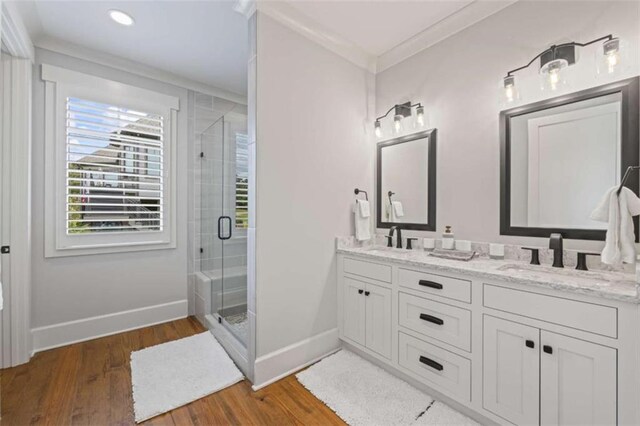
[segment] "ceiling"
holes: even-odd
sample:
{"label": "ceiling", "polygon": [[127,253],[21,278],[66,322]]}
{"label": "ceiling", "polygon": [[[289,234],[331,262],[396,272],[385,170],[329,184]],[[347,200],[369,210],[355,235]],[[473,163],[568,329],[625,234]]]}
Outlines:
{"label": "ceiling", "polygon": [[[47,0],[8,0],[16,5],[35,44],[50,45],[45,42],[67,42],[130,60],[204,84],[244,96],[247,91],[248,27],[245,16],[233,10],[235,5],[253,0],[145,0],[104,1],[82,0],[69,1]],[[289,20],[303,19],[339,43],[347,42],[368,57],[387,67],[495,12],[495,4],[511,4],[514,0],[257,0],[264,5],[262,10],[267,12],[269,3],[295,12]],[[121,10],[133,16],[136,25],[126,28],[113,22],[106,13],[111,9]],[[409,51],[397,52],[407,45],[412,46]],[[415,37],[423,37],[416,43]],[[413,43],[403,43],[413,39]]]}
{"label": "ceiling", "polygon": [[[247,90],[248,25],[245,17],[233,10],[235,1],[82,1],[20,0],[16,5],[35,44],[40,40],[51,38],[64,41],[124,58],[218,88],[244,95]],[[135,20],[135,25],[127,28],[117,24],[110,19],[107,12],[111,9],[118,9],[130,14]]]}
{"label": "ceiling", "polygon": [[299,0],[288,3],[300,12],[336,34],[348,40],[374,56],[379,56],[412,37],[454,14],[476,0],[429,0],[417,1],[395,0],[359,1],[309,1]]}

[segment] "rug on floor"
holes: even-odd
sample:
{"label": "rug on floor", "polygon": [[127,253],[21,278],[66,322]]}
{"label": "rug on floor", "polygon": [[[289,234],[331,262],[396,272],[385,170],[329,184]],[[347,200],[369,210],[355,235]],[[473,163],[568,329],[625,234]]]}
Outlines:
{"label": "rug on floor", "polygon": [[479,425],[475,421],[445,405],[400,379],[349,351],[342,350],[324,359],[295,376],[302,385],[330,408],[347,423],[352,426],[393,425]]}
{"label": "rug on floor", "polygon": [[135,419],[137,423],[184,405],[225,388],[243,380],[243,375],[211,333],[206,332],[196,335],[143,349],[131,353],[131,370]]}

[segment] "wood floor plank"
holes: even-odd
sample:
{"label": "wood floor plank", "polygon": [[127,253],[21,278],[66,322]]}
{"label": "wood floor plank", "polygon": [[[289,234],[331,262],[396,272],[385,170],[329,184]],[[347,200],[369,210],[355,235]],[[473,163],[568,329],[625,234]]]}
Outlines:
{"label": "wood floor plank", "polygon": [[[205,332],[205,328],[193,317],[170,322],[47,351],[36,354],[28,364],[0,371],[0,409],[2,426],[45,425],[135,425],[131,386],[130,356],[132,351]],[[247,380],[142,423],[146,425],[168,426],[211,425],[340,425],[344,424],[332,411],[305,389],[292,375],[257,392],[253,391]]]}

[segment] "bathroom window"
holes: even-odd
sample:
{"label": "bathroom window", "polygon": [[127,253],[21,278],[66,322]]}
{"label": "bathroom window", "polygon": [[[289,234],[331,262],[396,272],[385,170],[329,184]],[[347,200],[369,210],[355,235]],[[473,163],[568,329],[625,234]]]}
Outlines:
{"label": "bathroom window", "polygon": [[175,126],[178,104],[177,98],[116,82],[43,64],[42,74],[46,89],[45,122],[45,136],[47,147],[46,170],[45,253],[47,257],[165,248],[175,247],[175,152]]}
{"label": "bathroom window", "polygon": [[236,133],[236,177],[235,190],[236,194],[235,199],[235,225],[237,229],[244,229],[248,228],[248,181],[249,177],[248,158],[248,137],[244,134]]}
{"label": "bathroom window", "polygon": [[66,234],[83,234],[113,232],[161,232],[163,227],[164,183],[162,171],[163,148],[164,140],[163,128],[164,116],[129,109],[125,107],[100,103],[78,98],[66,98],[66,203],[67,207]]}

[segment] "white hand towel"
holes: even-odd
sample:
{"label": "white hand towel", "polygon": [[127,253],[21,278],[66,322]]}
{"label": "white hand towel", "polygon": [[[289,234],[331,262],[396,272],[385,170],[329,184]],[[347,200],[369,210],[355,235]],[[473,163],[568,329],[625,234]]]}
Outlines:
{"label": "white hand towel", "polygon": [[396,217],[402,217],[404,216],[404,212],[402,203],[399,201],[393,201],[392,204],[394,213]]}
{"label": "white hand towel", "polygon": [[615,265],[619,265],[622,263],[635,263],[636,259],[634,226],[632,217],[640,214],[640,199],[629,189],[624,186],[619,195],[617,193],[618,187],[613,187],[607,191],[605,195],[591,215],[591,219],[603,222],[608,222],[606,234],[605,245],[601,255],[601,261],[606,264]]}
{"label": "white hand towel", "polygon": [[362,218],[366,218],[370,217],[370,206],[369,201],[365,200],[357,200],[357,204],[359,209],[359,213]]}
{"label": "white hand towel", "polygon": [[388,207],[389,221],[394,223],[401,222],[404,215],[403,204],[399,201],[392,201],[390,205]]}
{"label": "white hand towel", "polygon": [[[353,209],[354,213],[355,231],[355,236],[358,241],[366,241],[371,238],[369,205],[368,201],[362,200],[357,200],[355,208]],[[366,216],[363,216],[363,212],[366,208]],[[366,203],[366,207],[362,207],[364,203]]]}

